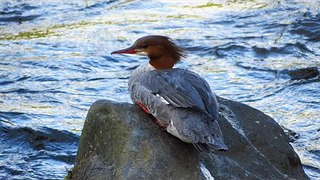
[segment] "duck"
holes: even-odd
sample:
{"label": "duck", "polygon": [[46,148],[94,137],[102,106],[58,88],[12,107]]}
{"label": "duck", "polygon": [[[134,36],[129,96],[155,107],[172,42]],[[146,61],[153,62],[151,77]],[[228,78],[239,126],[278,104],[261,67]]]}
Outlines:
{"label": "duck", "polygon": [[141,108],[144,112],[152,115],[156,119],[156,123],[164,130],[183,141],[187,143],[192,143],[196,148],[202,152],[210,152],[214,150],[226,151],[228,148],[224,141],[221,129],[218,122],[219,114],[219,105],[216,95],[212,91],[206,80],[198,74],[188,69],[176,68],[174,66],[187,56],[185,52],[168,37],[159,35],[149,35],[137,39],[130,47],[112,52],[111,54],[136,54],[148,56],[149,61],[142,64],[133,71],[129,79],[128,87],[132,101]]}

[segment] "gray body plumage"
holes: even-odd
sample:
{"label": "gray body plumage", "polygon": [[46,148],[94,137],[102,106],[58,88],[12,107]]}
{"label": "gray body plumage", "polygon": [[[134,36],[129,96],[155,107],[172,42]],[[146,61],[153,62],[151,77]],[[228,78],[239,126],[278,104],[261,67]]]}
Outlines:
{"label": "gray body plumage", "polygon": [[168,70],[156,70],[148,63],[138,67],[132,74],[129,81],[129,89],[133,102],[138,102],[144,105],[149,111],[161,124],[165,126],[168,132],[186,142],[197,144],[205,144],[217,149],[226,150],[227,148],[223,141],[223,137],[217,120],[219,115],[218,110],[218,103],[214,94],[205,80],[197,74],[191,71],[184,69],[176,68]]}

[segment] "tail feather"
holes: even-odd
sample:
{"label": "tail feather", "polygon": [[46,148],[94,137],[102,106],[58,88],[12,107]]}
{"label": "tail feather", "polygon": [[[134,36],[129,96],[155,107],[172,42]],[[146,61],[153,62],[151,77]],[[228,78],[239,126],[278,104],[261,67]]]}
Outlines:
{"label": "tail feather", "polygon": [[203,153],[207,154],[211,152],[210,148],[207,144],[199,143],[193,143],[194,147],[201,153]]}
{"label": "tail feather", "polygon": [[214,121],[214,122],[211,127],[212,127],[213,134],[212,138],[214,138],[208,142],[210,143],[207,143],[212,149],[225,151],[229,149],[228,148],[224,142],[224,140],[221,129],[219,125],[218,121]]}
{"label": "tail feather", "polygon": [[199,143],[195,143],[193,144],[196,149],[200,152],[202,153],[209,154],[213,151],[215,150],[222,151],[227,151],[228,149],[228,148],[224,143],[220,144],[211,144]]}
{"label": "tail feather", "polygon": [[212,149],[220,151],[227,151],[228,149],[228,147],[222,142],[224,141],[219,141],[221,142],[216,142],[213,144],[208,144],[206,145],[210,147],[210,149]]}

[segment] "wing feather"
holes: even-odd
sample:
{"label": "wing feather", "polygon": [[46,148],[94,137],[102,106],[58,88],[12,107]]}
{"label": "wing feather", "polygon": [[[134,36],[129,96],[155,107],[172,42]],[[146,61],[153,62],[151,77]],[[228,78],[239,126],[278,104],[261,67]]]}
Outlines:
{"label": "wing feather", "polygon": [[187,108],[192,108],[205,113],[211,116],[215,119],[217,115],[217,104],[215,96],[211,91],[210,87],[204,79],[195,73],[191,71],[183,69],[176,68],[171,70],[155,70],[146,72],[140,75],[136,80],[139,84],[150,90],[154,95],[159,95],[165,99],[168,103],[176,107]]}

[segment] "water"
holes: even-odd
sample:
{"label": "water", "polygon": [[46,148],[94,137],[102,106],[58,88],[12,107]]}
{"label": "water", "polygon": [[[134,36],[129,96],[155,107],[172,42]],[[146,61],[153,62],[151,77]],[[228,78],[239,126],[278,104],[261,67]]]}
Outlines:
{"label": "water", "polygon": [[111,56],[110,52],[129,46],[137,38],[151,34],[168,35],[188,53],[188,57],[177,66],[197,71],[206,78],[213,89],[219,96],[246,103],[261,110],[271,116],[280,124],[298,133],[292,140],[292,145],[300,156],[306,172],[311,179],[320,178],[320,76],[304,79],[292,80],[288,72],[301,68],[312,67],[320,68],[320,13],[320,0],[254,0],[178,1],[172,2],[164,0],[153,1],[131,0],[124,1],[80,0],[68,2],[61,0],[44,1],[28,0],[1,0],[0,6],[0,179],[62,179],[73,165],[80,135],[86,113],[92,103],[99,99],[108,99],[123,102],[131,102],[126,87],[131,70],[146,60],[143,56]]}

